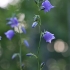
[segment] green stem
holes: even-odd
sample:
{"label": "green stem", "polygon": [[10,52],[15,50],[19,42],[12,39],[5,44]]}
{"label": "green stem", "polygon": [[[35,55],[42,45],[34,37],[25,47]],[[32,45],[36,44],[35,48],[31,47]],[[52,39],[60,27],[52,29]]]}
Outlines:
{"label": "green stem", "polygon": [[40,37],[38,49],[38,70],[40,70],[40,64],[39,55],[40,49],[41,37],[41,31],[40,33]]}
{"label": "green stem", "polygon": [[[38,61],[37,59],[38,63],[38,70],[41,70],[40,66],[40,62],[39,55],[40,50],[41,38],[41,32],[42,34],[41,29],[41,19],[39,14],[39,27],[40,37],[38,49]],[[39,7],[39,0],[38,1],[38,5],[37,3],[38,9],[38,13],[40,14],[39,10],[40,12]]]}
{"label": "green stem", "polygon": [[21,52],[21,48],[22,44],[21,41],[21,36],[19,27],[18,26],[19,34],[19,38],[20,38],[19,42],[20,50],[19,49],[20,56],[19,61],[20,59],[20,70],[22,70],[22,61]]}

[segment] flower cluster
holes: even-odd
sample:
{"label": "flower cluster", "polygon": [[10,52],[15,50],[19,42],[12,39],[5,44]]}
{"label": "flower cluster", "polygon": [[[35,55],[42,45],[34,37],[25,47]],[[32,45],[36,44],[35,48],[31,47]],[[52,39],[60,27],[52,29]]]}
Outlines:
{"label": "flower cluster", "polygon": [[[48,12],[52,9],[50,8],[54,8],[54,6],[48,1],[50,0],[45,0],[42,2],[41,9],[42,10],[46,11],[44,12]],[[46,41],[47,42],[51,43],[52,40],[56,38],[55,37],[54,34],[53,34],[48,31],[46,31],[42,33],[43,37]],[[40,17],[39,15],[35,15],[33,25],[32,23],[32,28],[35,28],[37,25],[39,21]]]}
{"label": "flower cluster", "polygon": [[[41,35],[40,39],[41,39],[42,36],[46,41],[47,42],[51,43],[52,40],[56,38],[55,37],[54,34],[53,34],[48,31],[45,31],[40,34]],[[48,12],[53,8],[55,7],[52,5],[51,4],[49,1],[50,0],[44,0],[41,5],[41,8],[39,9],[46,11],[44,12]],[[15,16],[8,19],[9,20],[7,24],[12,28],[17,27],[18,29],[19,30],[18,24],[19,26],[19,22],[17,18],[17,16],[16,18]],[[40,24],[41,26],[41,20],[40,22],[41,18],[40,20],[40,15],[35,15],[34,18],[32,26],[32,28],[35,28],[38,24],[41,29]],[[8,31],[4,33],[9,40],[11,40],[15,34],[15,31],[12,29],[8,30]],[[16,53],[12,56],[12,60],[13,59],[18,55],[21,57],[21,50],[20,48],[20,53]],[[25,46],[29,47],[29,44],[27,40],[24,40],[23,42]],[[32,53],[25,54],[28,56],[33,56],[37,58],[39,57],[37,56],[36,55]],[[24,34],[26,34],[26,30],[22,25],[21,29]],[[44,62],[40,64],[42,65],[40,66],[38,66],[42,68],[44,66]],[[37,5],[38,2],[36,1],[38,0],[34,0]],[[21,58],[20,59],[19,57],[20,61],[20,66],[21,64]],[[1,41],[1,36],[0,39]],[[21,45],[20,47],[21,49]],[[40,4],[38,4],[38,5],[39,5]],[[20,33],[21,32],[19,32],[19,33]],[[41,41],[42,40],[40,40],[40,41]],[[40,45],[39,44],[39,46],[40,46]],[[39,49],[38,48],[38,50],[39,50]],[[38,52],[38,54],[39,54],[39,53]]]}
{"label": "flower cluster", "polygon": [[[9,22],[7,24],[11,26],[11,28],[17,27],[19,30],[19,22],[17,18],[18,17],[13,17],[9,19],[8,18]],[[9,31],[5,32],[6,37],[10,40],[12,39],[15,34],[15,31],[13,30],[7,30]],[[25,44],[28,48],[29,46],[29,44],[27,40],[24,40],[24,46]],[[21,29],[24,34],[26,34],[26,31],[24,27],[22,25]]]}
{"label": "flower cluster", "polygon": [[[52,6],[50,2],[47,0],[45,0],[43,1],[41,6],[44,11],[46,12],[50,11],[51,8],[54,8],[54,6]],[[6,24],[10,25],[11,28],[13,28],[17,26],[18,26],[19,22],[17,18],[18,17],[12,17],[8,20],[10,21]],[[52,39],[55,39],[54,35],[47,31],[43,33],[43,37],[46,41],[47,42],[51,43]],[[6,37],[10,40],[13,38],[14,34],[15,34],[13,30],[7,30],[9,31],[5,32]],[[32,28],[35,28],[37,26],[38,22],[40,16],[39,15],[35,15],[33,25],[32,23]],[[25,32],[26,34],[26,31],[24,27],[21,27],[21,28],[24,34]],[[25,40],[25,42],[26,42],[26,41]]]}
{"label": "flower cluster", "polygon": [[[15,28],[13,27],[18,26],[19,23],[17,18],[15,17],[11,17],[13,18],[10,18],[8,23],[6,24],[10,25],[11,28]],[[10,40],[12,39],[15,33],[14,30],[7,30],[9,31],[5,32],[6,37]]]}

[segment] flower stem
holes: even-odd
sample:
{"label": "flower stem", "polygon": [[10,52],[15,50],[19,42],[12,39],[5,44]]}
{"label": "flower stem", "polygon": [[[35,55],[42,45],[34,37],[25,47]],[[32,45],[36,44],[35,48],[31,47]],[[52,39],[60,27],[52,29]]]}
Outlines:
{"label": "flower stem", "polygon": [[38,70],[40,70],[40,62],[39,55],[40,49],[41,37],[41,31],[40,33],[40,37],[38,49]]}
{"label": "flower stem", "polygon": [[[39,29],[40,37],[38,49],[38,70],[42,70],[40,68],[40,61],[39,56],[40,50],[41,38],[41,32],[42,34],[41,29],[41,21],[40,14],[38,14],[39,16]],[[38,6],[37,4],[38,8],[38,13],[40,13],[39,10],[40,12],[39,7],[39,0],[38,1]]]}
{"label": "flower stem", "polygon": [[19,52],[20,56],[19,55],[20,66],[20,70],[22,70],[22,62],[21,51],[21,47],[22,45],[21,40],[21,36],[19,27],[18,26],[19,33],[19,37],[20,39],[19,44],[20,48]]}

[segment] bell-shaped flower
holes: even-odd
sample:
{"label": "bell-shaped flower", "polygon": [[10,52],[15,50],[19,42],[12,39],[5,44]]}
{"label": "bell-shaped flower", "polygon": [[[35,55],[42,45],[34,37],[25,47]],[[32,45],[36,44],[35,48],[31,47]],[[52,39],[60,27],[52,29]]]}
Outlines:
{"label": "bell-shaped flower", "polygon": [[46,41],[47,42],[51,43],[52,40],[56,38],[55,37],[54,34],[51,33],[47,31],[46,30],[43,34],[43,37]]}
{"label": "bell-shaped flower", "polygon": [[6,37],[10,40],[13,38],[14,34],[15,34],[13,30],[7,30],[9,31],[5,32]]}
{"label": "bell-shaped flower", "polygon": [[55,8],[54,7],[49,1],[50,0],[44,0],[42,3],[42,10],[46,11],[44,12],[49,12],[51,8]]}

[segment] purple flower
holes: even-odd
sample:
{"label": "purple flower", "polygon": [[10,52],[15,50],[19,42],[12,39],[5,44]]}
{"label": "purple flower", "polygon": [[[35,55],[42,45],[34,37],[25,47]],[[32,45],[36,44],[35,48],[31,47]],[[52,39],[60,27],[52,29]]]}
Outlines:
{"label": "purple flower", "polygon": [[15,34],[13,30],[9,30],[6,32],[5,33],[6,36],[10,41],[14,35]]}
{"label": "purple flower", "polygon": [[33,22],[32,27],[33,28],[35,28],[37,26],[38,22]]}
{"label": "purple flower", "polygon": [[49,12],[51,8],[54,8],[54,6],[52,6],[50,2],[47,0],[46,0],[42,3],[42,7],[45,9],[42,9],[46,12]]}
{"label": "purple flower", "polygon": [[26,33],[25,26],[24,28],[22,25],[21,30],[22,30],[25,35]]}
{"label": "purple flower", "polygon": [[9,24],[12,28],[18,25],[18,23],[19,23],[17,18],[15,17],[11,17],[13,18],[10,18],[9,22],[6,24]]}
{"label": "purple flower", "polygon": [[55,37],[54,34],[51,33],[47,31],[46,30],[43,34],[43,37],[46,41],[47,42],[51,43],[52,40],[56,38]]}
{"label": "purple flower", "polygon": [[27,40],[24,40],[24,45],[27,47],[29,47],[29,44]]}

